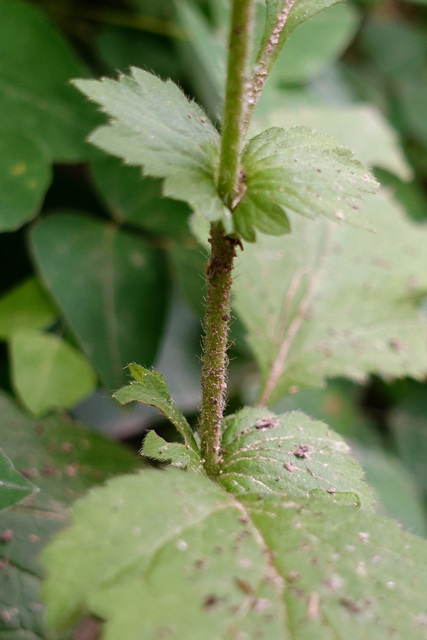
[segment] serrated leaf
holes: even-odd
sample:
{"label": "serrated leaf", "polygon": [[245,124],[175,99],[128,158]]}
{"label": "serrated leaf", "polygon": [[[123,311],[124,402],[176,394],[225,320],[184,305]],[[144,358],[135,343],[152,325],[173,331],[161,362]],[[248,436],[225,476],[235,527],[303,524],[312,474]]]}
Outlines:
{"label": "serrated leaf", "polygon": [[29,482],[26,478],[16,471],[10,459],[9,459],[0,448],[0,510],[10,506],[26,497],[35,491],[36,487]]}
{"label": "serrated leaf", "polygon": [[425,633],[426,607],[425,600],[427,555],[425,542],[399,530],[396,525],[372,513],[316,498],[294,501],[282,498],[237,500],[202,475],[171,470],[163,472],[149,470],[135,476],[122,477],[95,491],[75,505],[73,528],[62,533],[44,554],[43,562],[49,572],[44,592],[48,605],[48,620],[55,629],[63,629],[84,613],[90,612],[105,621],[105,637],[112,640],[164,637],[219,640],[269,638],[296,640],[344,638],[389,640],[391,633],[421,640]]}
{"label": "serrated leaf", "polygon": [[39,329],[47,327],[56,319],[58,313],[53,304],[41,286],[37,278],[32,277],[26,280],[3,295],[0,299],[0,339],[7,339],[13,335],[17,330],[24,329]]}
{"label": "serrated leaf", "polygon": [[44,145],[30,136],[23,134],[22,130],[16,131],[0,131],[0,231],[13,231],[36,216],[51,180],[50,158]]}
{"label": "serrated leaf", "polygon": [[292,236],[279,239],[261,237],[255,246],[248,245],[240,257],[235,287],[234,306],[248,332],[248,339],[261,370],[264,401],[273,401],[291,389],[322,386],[327,378],[341,376],[361,381],[371,372],[391,377],[410,376],[422,380],[427,372],[427,320],[418,309],[418,303],[427,290],[427,272],[424,228],[409,221],[398,207],[383,196],[366,200],[365,209],[378,233],[374,235],[347,226],[341,228],[326,221],[313,225],[295,217]]}
{"label": "serrated leaf", "polygon": [[162,375],[155,371],[149,370],[135,364],[130,364],[129,368],[134,380],[128,385],[116,391],[113,397],[122,404],[126,404],[135,401],[158,408],[170,421],[176,428],[178,432],[182,437],[186,445],[190,446],[194,452],[198,453],[198,448],[190,427],[186,419],[172,400],[166,383]]}
{"label": "serrated leaf", "polygon": [[21,330],[14,333],[10,342],[11,361],[13,385],[15,390],[25,406],[30,412],[36,415],[41,415],[55,408],[71,408],[88,396],[96,389],[96,377],[92,368],[84,356],[73,347],[65,342],[58,336],[34,330]]}
{"label": "serrated leaf", "polygon": [[0,638],[10,640],[53,638],[57,640],[69,640],[69,635],[52,636],[46,627],[43,607],[40,601],[40,585],[43,573],[38,559],[41,551],[54,534],[64,527],[68,519],[67,506],[90,487],[117,473],[131,472],[136,466],[136,456],[120,445],[112,442],[64,416],[52,415],[47,419],[34,419],[20,411],[4,393],[0,393],[0,437],[4,451],[14,461],[14,466],[41,489],[25,501],[2,512],[1,516],[0,534],[4,535],[4,539],[0,544]]}
{"label": "serrated leaf", "polygon": [[289,223],[283,213],[283,230],[276,224],[280,218],[274,213],[271,221],[266,213],[267,207],[274,208],[274,212],[280,207],[285,212],[292,211],[314,219],[320,214],[339,222],[345,222],[364,228],[371,228],[370,223],[359,211],[362,192],[376,192],[378,185],[372,175],[353,157],[353,153],[328,136],[315,133],[304,127],[298,126],[287,131],[277,128],[272,128],[251,139],[243,153],[242,162],[247,190],[234,212],[235,226],[244,239],[253,242],[253,237],[246,227],[249,217],[254,227],[265,233],[276,235],[289,229]]}
{"label": "serrated leaf", "polygon": [[147,175],[164,179],[164,195],[188,202],[195,212],[211,221],[222,221],[226,228],[230,228],[230,213],[218,196],[215,180],[219,151],[219,134],[200,107],[194,101],[189,101],[172,81],[163,81],[142,69],[132,68],[132,76],[121,75],[117,81],[105,77],[99,81],[91,80],[75,80],[75,86],[96,103],[110,116],[110,124],[98,128],[90,137],[91,142],[105,151],[121,158],[128,164],[141,166]]}
{"label": "serrated leaf", "polygon": [[375,501],[372,492],[363,480],[363,470],[349,455],[350,450],[347,444],[323,422],[313,420],[301,412],[296,411],[282,415],[277,415],[262,408],[245,408],[236,414],[225,419],[222,443],[222,456],[220,482],[230,493],[237,495],[255,494],[269,496],[305,497],[313,492],[337,497],[341,493],[347,493],[350,501],[368,506]]}
{"label": "serrated leaf", "polygon": [[311,0],[265,0],[266,4],[266,18],[264,32],[261,42],[258,57],[258,64],[261,61],[268,73],[271,70],[284,45],[296,28],[320,12],[339,3],[342,0],[317,0],[314,2]]}
{"label": "serrated leaf", "polygon": [[201,457],[187,445],[174,442],[168,442],[159,436],[154,431],[150,431],[144,439],[141,454],[145,457],[161,462],[166,462],[177,468],[188,469],[193,471],[197,471],[202,469]]}
{"label": "serrated leaf", "polygon": [[[86,68],[76,57],[69,45],[43,11],[32,3],[12,0],[1,0],[0,5],[0,58],[2,62],[0,69],[0,111],[2,115],[2,127],[8,131],[17,130],[24,135],[42,137],[43,143],[52,158],[59,161],[76,161],[86,158],[91,150],[83,140],[89,129],[99,121],[93,112],[68,84],[70,78],[86,74]],[[43,179],[47,180],[47,169],[43,169]]]}
{"label": "serrated leaf", "polygon": [[134,357],[148,366],[153,363],[161,338],[165,319],[168,294],[168,282],[164,262],[158,252],[140,237],[79,213],[47,217],[32,230],[31,243],[37,266],[46,285],[62,312],[68,325],[76,337],[86,355],[108,387],[113,390],[125,382],[124,368]]}

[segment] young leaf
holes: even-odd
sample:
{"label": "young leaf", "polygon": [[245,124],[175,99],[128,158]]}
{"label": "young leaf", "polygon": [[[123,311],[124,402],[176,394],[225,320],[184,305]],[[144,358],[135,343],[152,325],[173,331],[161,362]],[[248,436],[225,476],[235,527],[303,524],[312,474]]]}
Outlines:
{"label": "young leaf", "polygon": [[427,270],[424,229],[406,219],[398,207],[384,198],[368,199],[365,207],[371,221],[381,232],[375,235],[321,221],[315,226],[295,216],[292,237],[278,240],[261,237],[255,246],[247,246],[239,261],[234,306],[248,332],[248,339],[262,372],[263,402],[270,402],[292,389],[322,386],[327,377],[343,376],[356,380],[364,380],[368,373],[384,374],[390,377],[411,376],[421,380],[427,373],[427,319],[418,309],[418,303],[427,290]]}
{"label": "young leaf", "polygon": [[347,493],[350,502],[370,506],[374,500],[372,492],[363,481],[363,470],[349,455],[349,446],[324,423],[312,420],[304,414],[296,411],[279,416],[262,408],[246,408],[236,414],[225,419],[222,443],[223,459],[221,463],[220,482],[229,492],[237,495],[260,494],[268,496],[305,496],[312,493],[316,495],[320,492],[335,496],[341,493]]}
{"label": "young leaf", "polygon": [[43,555],[43,563],[49,573],[43,592],[48,603],[47,618],[55,630],[64,629],[85,613],[91,613],[105,621],[105,636],[112,640],[164,637],[219,640],[268,638],[328,640],[333,637],[383,640],[408,634],[416,640],[424,639],[427,614],[425,600],[427,558],[425,542],[403,532],[394,524],[373,513],[319,498],[293,499],[232,496],[202,475],[174,470],[163,472],[148,470],[138,475],[121,477],[94,491],[74,506],[73,528],[62,533]]}
{"label": "young leaf", "polygon": [[370,222],[359,212],[359,201],[363,192],[375,192],[378,186],[371,174],[354,158],[351,151],[339,145],[334,139],[299,126],[286,131],[278,128],[272,128],[251,139],[244,152],[242,162],[245,179],[246,192],[236,209],[233,216],[237,231],[248,241],[254,241],[252,226],[269,235],[279,235],[289,231],[289,224],[285,212],[292,211],[311,218],[321,214],[338,222],[347,222],[355,226],[370,228]]}
{"label": "young leaf", "polygon": [[168,282],[164,262],[158,252],[142,239],[111,225],[76,213],[52,216],[43,220],[32,231],[31,242],[37,265],[48,288],[64,315],[66,321],[88,357],[106,385],[111,389],[118,388],[125,380],[124,368],[135,357],[148,366],[153,363],[161,337],[165,319],[168,294]]}
{"label": "young leaf", "polygon": [[174,425],[186,444],[195,452],[198,453],[198,448],[189,424],[183,415],[176,406],[171,397],[165,381],[162,375],[155,371],[148,370],[136,364],[130,364],[129,368],[134,379],[129,385],[118,390],[113,397],[122,404],[126,404],[135,401],[158,408],[170,421]]}
{"label": "young leaf", "polygon": [[92,368],[83,355],[56,335],[43,333],[35,330],[22,330],[13,334],[10,345],[13,385],[18,395],[28,410],[35,415],[41,415],[54,408],[71,408],[95,391],[96,378]]}
{"label": "young leaf", "polygon": [[141,69],[133,68],[131,77],[121,75],[117,81],[105,77],[101,81],[89,80],[75,80],[76,87],[100,106],[110,117],[110,123],[99,128],[90,136],[90,141],[105,151],[121,158],[128,164],[141,166],[147,175],[164,179],[164,195],[188,202],[197,214],[211,221],[221,221],[227,229],[231,228],[230,213],[218,196],[215,180],[219,151],[219,134],[200,107],[194,101],[189,101],[172,81],[164,81]]}
{"label": "young leaf", "polygon": [[144,457],[161,462],[166,462],[177,468],[188,469],[195,471],[203,469],[200,457],[195,451],[186,445],[174,442],[167,442],[153,431],[150,431],[144,439],[141,453]]}
{"label": "young leaf", "polygon": [[[47,419],[33,419],[18,410],[16,406],[4,393],[0,393],[1,435],[2,447],[17,469],[41,489],[25,501],[2,512],[0,518],[0,590],[1,594],[0,637],[15,640],[22,638],[51,638],[44,619],[44,609],[40,601],[40,585],[43,573],[38,560],[41,551],[51,538],[68,522],[67,506],[90,487],[117,473],[130,473],[136,466],[135,455],[120,445],[112,442],[62,416],[51,416]],[[61,635],[54,640],[65,640],[70,637]]]}
{"label": "young leaf", "polygon": [[0,510],[10,506],[34,492],[36,489],[27,479],[15,470],[11,461],[8,457],[4,455],[3,451],[0,448]]}

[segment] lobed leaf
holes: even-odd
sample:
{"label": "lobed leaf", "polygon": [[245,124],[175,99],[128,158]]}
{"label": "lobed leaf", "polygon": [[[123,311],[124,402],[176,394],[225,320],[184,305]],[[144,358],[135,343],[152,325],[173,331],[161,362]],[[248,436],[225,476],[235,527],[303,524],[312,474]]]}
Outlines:
{"label": "lobed leaf", "polygon": [[222,443],[223,458],[221,463],[220,482],[230,493],[243,496],[250,494],[273,496],[305,497],[322,493],[327,497],[345,494],[351,504],[370,506],[374,500],[372,492],[363,480],[363,470],[349,455],[349,446],[323,422],[313,420],[301,412],[296,411],[279,416],[263,408],[246,408],[236,414],[225,419]]}
{"label": "lobed leaf", "polygon": [[165,462],[170,464],[175,467],[183,469],[189,469],[193,471],[199,471],[203,468],[200,456],[190,446],[174,442],[168,442],[162,438],[153,431],[151,431],[144,437],[143,445],[141,449],[141,455],[147,458],[161,462]]}
{"label": "lobed leaf", "polygon": [[62,630],[88,611],[104,621],[104,637],[113,640],[163,637],[219,640],[269,638],[326,640],[351,637],[360,640],[373,637],[379,640],[408,635],[417,640],[424,638],[427,613],[425,600],[427,555],[425,542],[403,532],[394,524],[373,513],[319,498],[301,499],[232,496],[202,475],[174,470],[163,472],[148,470],[138,475],[121,477],[94,491],[74,506],[73,528],[62,533],[43,555],[43,562],[48,572],[44,592],[48,605],[48,621],[55,630]]}
{"label": "lobed leaf", "polygon": [[0,510],[10,506],[26,497],[35,491],[36,487],[29,482],[26,478],[15,470],[11,461],[0,448]]}
{"label": "lobed leaf", "polygon": [[274,239],[261,236],[255,246],[247,246],[239,261],[235,290],[234,307],[248,331],[248,340],[261,370],[264,402],[271,402],[288,392],[307,387],[321,387],[328,377],[343,376],[357,381],[364,380],[369,373],[398,377],[406,375],[422,380],[427,372],[427,320],[417,306],[427,291],[427,268],[423,237],[426,231],[423,227],[409,221],[392,201],[379,197],[366,201],[366,210],[371,221],[382,232],[375,235],[321,221],[315,226],[295,217],[292,238]]}
{"label": "lobed leaf", "polygon": [[255,238],[254,227],[267,234],[278,235],[288,232],[290,228],[286,213],[292,211],[314,219],[320,214],[339,222],[345,222],[364,228],[371,228],[369,222],[359,211],[362,192],[376,192],[378,185],[372,175],[355,159],[351,151],[339,145],[333,138],[313,132],[304,127],[298,126],[287,131],[277,128],[272,128],[251,139],[243,153],[242,162],[245,179],[246,192],[235,210],[233,218],[236,229],[244,239],[253,242]]}
{"label": "lobed leaf", "polygon": [[77,80],[73,83],[88,97],[99,105],[110,117],[109,124],[98,128],[90,137],[91,142],[105,151],[121,158],[128,164],[141,166],[147,175],[164,179],[164,195],[188,202],[195,212],[211,221],[220,221],[230,230],[230,213],[218,196],[215,178],[217,170],[219,151],[219,134],[200,107],[194,101],[189,101],[172,81],[163,81],[142,69],[132,68],[130,76],[121,75],[117,81],[105,77],[101,81],[89,80]]}
{"label": "lobed leaf", "polygon": [[135,401],[158,408],[169,420],[175,427],[185,442],[194,452],[198,453],[198,448],[189,424],[172,399],[165,381],[162,375],[155,371],[149,370],[135,364],[130,364],[129,368],[134,380],[128,385],[118,390],[113,397],[122,404],[126,404]]}

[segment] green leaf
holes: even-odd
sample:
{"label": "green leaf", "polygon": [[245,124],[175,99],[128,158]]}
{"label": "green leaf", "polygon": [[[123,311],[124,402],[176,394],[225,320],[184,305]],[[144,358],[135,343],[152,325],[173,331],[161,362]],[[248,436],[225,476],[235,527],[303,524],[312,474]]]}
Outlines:
{"label": "green leaf", "polygon": [[160,181],[141,176],[141,170],[135,167],[126,167],[117,158],[105,156],[93,162],[91,168],[99,195],[108,207],[114,220],[120,223],[125,222],[157,235],[178,238],[189,235],[187,219],[192,210],[182,202],[162,197]]}
{"label": "green leaf", "polygon": [[113,396],[117,400],[122,404],[126,404],[135,401],[158,408],[176,428],[178,432],[182,437],[184,441],[194,452],[198,453],[198,448],[189,424],[172,399],[165,381],[162,375],[155,371],[151,371],[135,364],[130,364],[129,368],[134,379],[130,384],[117,391]]}
{"label": "green leaf", "polygon": [[144,439],[143,445],[140,453],[145,457],[161,462],[166,462],[177,468],[188,469],[195,471],[199,471],[203,468],[201,462],[200,456],[192,449],[188,445],[172,442],[167,442],[153,431],[150,431]]}
{"label": "green leaf", "polygon": [[261,60],[268,74],[277,59],[284,45],[296,28],[320,12],[339,3],[342,0],[316,0],[316,2],[309,0],[265,0],[266,4],[266,17],[264,33],[261,42],[258,58],[258,64]]}
{"label": "green leaf", "polygon": [[10,506],[26,497],[35,491],[36,489],[27,479],[15,470],[11,461],[0,449],[0,510]]}
{"label": "green leaf", "polygon": [[[72,50],[43,12],[33,4],[11,0],[1,0],[0,5],[0,58],[3,62],[0,67],[0,111],[2,115],[2,129],[21,131],[23,135],[41,136],[44,144],[53,159],[64,161],[76,161],[87,157],[90,148],[83,142],[88,129],[96,124],[97,120],[89,106],[68,85],[69,78],[86,74],[86,69],[76,58]],[[49,174],[43,166],[47,161],[42,155],[36,179],[46,182]],[[42,152],[33,149],[27,153],[33,156]],[[19,144],[22,150],[21,138]]]}
{"label": "green leaf", "polygon": [[365,208],[372,223],[380,231],[376,235],[322,221],[314,226],[300,218],[293,219],[294,231],[291,238],[276,239],[261,237],[255,246],[247,246],[240,257],[235,287],[234,307],[248,331],[248,340],[261,370],[264,401],[273,401],[285,393],[306,387],[321,387],[328,377],[341,376],[361,381],[370,373],[382,374],[392,378],[407,375],[422,380],[427,372],[427,319],[418,309],[418,303],[427,291],[427,267],[424,247],[426,230],[405,218],[400,209],[385,198],[377,197],[366,201]]}
{"label": "green leaf", "polygon": [[165,319],[168,287],[164,264],[159,254],[141,238],[118,229],[114,226],[77,214],[53,215],[45,219],[34,228],[31,239],[37,265],[48,288],[81,346],[106,385],[111,389],[119,387],[125,380],[124,368],[135,357],[148,366],[153,363],[158,348]]}
{"label": "green leaf", "polygon": [[294,33],[284,48],[279,57],[270,81],[293,83],[306,81],[318,74],[329,64],[333,63],[349,46],[355,35],[359,22],[358,12],[350,5],[344,4],[333,7],[330,11],[322,12],[306,22]]}
{"label": "green leaf", "polygon": [[272,496],[304,497],[312,493],[316,495],[320,492],[334,497],[347,492],[350,502],[370,506],[374,500],[373,494],[363,480],[363,470],[349,455],[349,446],[323,422],[312,420],[303,413],[296,411],[279,416],[263,408],[245,408],[236,414],[225,419],[222,443],[223,459],[221,463],[220,482],[230,493],[246,496],[250,494]]}
{"label": "green leaf", "polygon": [[9,640],[53,638],[57,640],[69,640],[69,635],[52,636],[46,627],[39,591],[43,573],[38,560],[41,550],[59,529],[64,527],[68,519],[67,506],[90,487],[101,482],[113,474],[131,472],[136,466],[136,456],[120,445],[112,442],[84,427],[70,421],[69,417],[52,415],[47,419],[33,419],[22,413],[6,395],[0,392],[0,437],[4,451],[14,462],[15,467],[39,487],[39,491],[23,502],[2,512],[0,533],[5,535],[5,541],[0,543],[0,590],[1,596],[0,637]]}
{"label": "green leaf", "polygon": [[196,103],[188,100],[175,84],[170,81],[165,82],[141,69],[133,68],[131,77],[121,75],[117,81],[105,77],[101,81],[77,80],[73,84],[93,101],[98,103],[110,117],[110,124],[98,128],[90,137],[91,142],[105,151],[121,158],[128,164],[141,166],[147,175],[164,179],[164,195],[188,202],[197,214],[211,221],[221,221],[230,229],[230,213],[217,194],[215,179],[217,170],[219,150],[219,134]]}
{"label": "green leaf", "polygon": [[38,280],[32,277],[26,280],[5,294],[0,299],[0,339],[8,339],[17,331],[23,329],[38,329],[45,328],[52,324],[57,316],[57,311],[52,302],[42,288]]}
{"label": "green leaf", "polygon": [[173,470],[165,472],[150,470],[137,475],[122,477],[95,491],[75,505],[72,528],[62,533],[43,555],[43,563],[49,573],[44,592],[48,606],[47,615],[50,625],[57,630],[64,629],[88,611],[105,621],[105,636],[112,640],[164,637],[188,639],[279,638],[286,640],[345,638],[386,640],[391,634],[422,640],[425,630],[426,544],[373,513],[318,498],[290,500],[277,497],[236,500],[202,475]]}
{"label": "green leaf", "polygon": [[[242,162],[245,178],[246,192],[234,213],[235,226],[245,240],[254,241],[251,225],[265,233],[276,235],[290,229],[285,213],[282,213],[282,228],[277,210],[281,207],[284,212],[292,211],[314,219],[319,213],[338,222],[343,221],[364,228],[370,228],[370,224],[359,211],[359,201],[363,192],[375,192],[378,185],[369,172],[354,158],[351,151],[341,146],[333,138],[315,133],[304,127],[295,127],[287,131],[277,128],[272,128],[251,139],[243,154]],[[270,216],[266,213],[270,208]]]}
{"label": "green leaf", "polygon": [[43,198],[51,180],[50,159],[44,145],[19,131],[0,131],[0,231],[11,231],[18,228],[31,219],[38,213]]}
{"label": "green leaf", "polygon": [[10,344],[11,354],[13,385],[18,395],[27,409],[35,415],[41,415],[54,408],[71,408],[92,393],[96,386],[96,378],[92,368],[87,361],[85,357],[56,335],[48,334],[33,330],[22,330],[13,334]]}

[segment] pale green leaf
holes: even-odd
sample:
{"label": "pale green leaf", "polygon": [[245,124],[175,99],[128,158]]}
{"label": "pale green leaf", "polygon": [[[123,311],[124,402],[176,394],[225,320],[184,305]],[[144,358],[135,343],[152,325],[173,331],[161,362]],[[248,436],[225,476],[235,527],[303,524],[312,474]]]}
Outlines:
{"label": "pale green leaf", "polygon": [[396,637],[424,638],[426,617],[427,560],[426,543],[402,531],[394,524],[370,512],[318,498],[292,500],[287,497],[236,499],[202,475],[173,470],[162,472],[151,470],[111,481],[105,488],[94,491],[74,506],[73,528],[62,533],[43,555],[43,563],[49,573],[44,591],[48,622],[57,630],[64,629],[88,611],[105,622],[104,637],[109,640],[136,640],[160,637],[191,640],[230,640],[234,638],[297,640],[365,639],[389,640],[391,629]]}
{"label": "pale green leaf", "polygon": [[190,446],[193,451],[197,453],[198,448],[189,424],[172,399],[165,381],[162,375],[155,371],[149,370],[135,364],[130,364],[129,368],[134,379],[130,384],[118,390],[113,397],[118,400],[121,404],[126,404],[135,401],[158,408],[172,423],[182,437],[186,445]]}
{"label": "pale green leaf", "polygon": [[36,415],[41,415],[54,408],[70,408],[88,396],[94,391],[96,384],[96,378],[92,368],[84,356],[56,335],[43,333],[35,330],[21,330],[13,334],[10,345],[13,385],[18,395],[26,408]]}
{"label": "pale green leaf", "polygon": [[168,295],[168,281],[164,261],[159,253],[142,238],[96,219],[75,212],[62,215],[53,215],[43,220],[32,230],[31,243],[37,266],[45,283],[85,353],[109,389],[116,388],[125,382],[125,367],[135,358],[149,367],[154,361],[161,338],[165,320]]}
{"label": "pale green leaf", "polygon": [[[50,157],[58,161],[76,161],[87,157],[91,151],[84,138],[90,128],[96,125],[98,119],[89,106],[69,85],[70,78],[86,74],[86,68],[76,57],[74,52],[46,14],[33,3],[2,0],[0,6],[0,109],[2,116],[1,127],[9,131],[18,130],[25,136],[42,136],[43,145],[48,151]],[[45,157],[40,150],[32,149],[27,155],[39,154],[41,162],[38,169],[39,187],[49,176]],[[19,135],[19,151],[23,154],[22,139]]]}
{"label": "pale green leaf", "polygon": [[10,459],[3,453],[2,449],[0,449],[0,510],[10,506],[26,497],[35,491],[36,489],[26,478],[16,471]]}
{"label": "pale green leaf", "polygon": [[69,634],[59,636],[50,632],[46,627],[44,608],[40,600],[40,585],[43,575],[39,560],[40,552],[55,534],[66,525],[68,518],[68,505],[90,487],[117,473],[130,473],[137,465],[135,454],[63,416],[53,415],[46,419],[32,418],[17,409],[14,403],[1,391],[0,396],[0,437],[4,451],[19,471],[41,489],[25,501],[2,512],[0,518],[0,532],[5,538],[0,544],[0,638],[7,640],[39,640],[47,638],[54,640],[71,640]]}
{"label": "pale green leaf", "polygon": [[304,414],[297,411],[281,415],[277,415],[263,408],[245,408],[236,414],[225,419],[222,443],[223,457],[220,474],[220,483],[231,493],[237,495],[260,494],[268,496],[305,497],[313,492],[336,497],[342,493],[346,493],[350,503],[369,505],[374,501],[373,494],[363,480],[363,470],[349,455],[349,446],[323,422],[312,420]]}
{"label": "pale green leaf", "polygon": [[177,468],[188,469],[195,471],[201,470],[202,466],[200,457],[190,446],[174,442],[167,442],[153,431],[150,431],[144,439],[141,454],[145,457],[161,462],[166,462]]}
{"label": "pale green leaf", "polygon": [[47,327],[54,322],[58,314],[52,302],[47,295],[36,278],[33,277],[26,280],[5,294],[0,299],[0,339],[7,339],[13,335],[17,330],[24,329],[39,329]]}
{"label": "pale green leaf", "polygon": [[[362,192],[375,192],[378,185],[370,173],[353,157],[353,153],[328,136],[315,133],[304,127],[298,126],[287,131],[277,128],[272,128],[251,139],[243,154],[242,162],[245,178],[246,192],[236,209],[234,215],[236,228],[245,240],[253,241],[253,236],[248,228],[248,217],[260,231],[274,235],[285,232],[289,227],[285,214],[281,231],[277,219],[276,211],[280,206],[284,212],[292,211],[314,219],[320,214],[339,222],[345,222],[365,228],[371,228],[371,224],[359,211]],[[269,206],[272,211],[267,216]]]}
{"label": "pale green leaf", "polygon": [[51,180],[50,157],[44,145],[30,136],[23,134],[22,130],[10,131],[0,131],[0,231],[11,231],[17,229],[37,215],[41,206],[43,198]]}
{"label": "pale green leaf", "polygon": [[164,195],[187,202],[201,216],[212,221],[221,221],[230,228],[230,213],[219,198],[216,188],[215,177],[217,170],[219,150],[219,134],[200,107],[194,101],[189,101],[172,81],[163,81],[142,69],[132,68],[132,76],[121,75],[117,81],[105,77],[99,81],[91,80],[76,80],[75,84],[85,95],[98,104],[110,117],[110,123],[99,128],[90,136],[90,141],[105,151],[121,158],[128,164],[141,166],[147,175],[164,179]]}
{"label": "pale green leaf", "polygon": [[268,72],[270,71],[278,57],[284,45],[295,29],[309,19],[322,11],[339,3],[342,0],[317,0],[314,2],[311,0],[265,0],[266,4],[266,17],[264,33],[261,42],[258,58],[258,64],[260,61]]}
{"label": "pale green leaf", "polygon": [[248,331],[248,340],[261,370],[264,401],[271,401],[292,390],[307,387],[321,387],[328,377],[342,376],[362,382],[370,372],[392,377],[409,376],[422,380],[427,372],[427,319],[418,309],[418,302],[427,291],[426,230],[406,218],[399,208],[385,198],[377,197],[366,200],[365,209],[368,217],[378,230],[377,234],[331,224],[325,220],[313,225],[296,216],[292,221],[293,235],[279,239],[261,237],[256,245],[246,247],[239,260],[235,289],[234,307]]}

